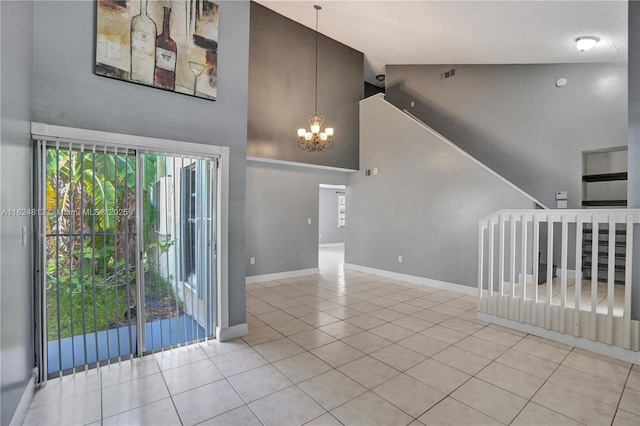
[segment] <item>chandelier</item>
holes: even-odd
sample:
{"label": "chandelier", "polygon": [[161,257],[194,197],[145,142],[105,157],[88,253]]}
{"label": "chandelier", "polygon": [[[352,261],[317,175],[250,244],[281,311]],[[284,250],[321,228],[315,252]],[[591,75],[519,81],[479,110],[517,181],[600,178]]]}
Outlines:
{"label": "chandelier", "polygon": [[333,147],[333,139],[334,129],[329,127],[322,131],[321,130],[325,118],[317,113],[318,93],[318,12],[322,7],[318,5],[314,5],[316,13],[315,48],[315,113],[307,118],[310,126],[310,131],[303,128],[298,129],[297,132],[299,138],[298,147],[309,152],[321,152]]}

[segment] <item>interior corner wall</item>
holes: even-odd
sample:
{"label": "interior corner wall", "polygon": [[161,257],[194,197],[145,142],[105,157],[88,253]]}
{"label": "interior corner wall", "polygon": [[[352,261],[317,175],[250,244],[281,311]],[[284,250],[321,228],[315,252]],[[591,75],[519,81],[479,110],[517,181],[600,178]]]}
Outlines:
{"label": "interior corner wall", "polygon": [[[349,173],[323,170],[313,168],[269,163],[250,160],[247,164],[247,200],[246,221],[247,239],[246,260],[247,276],[254,276],[318,268],[318,246],[319,184],[346,184]],[[250,257],[255,257],[255,265],[250,264]],[[307,224],[310,217],[312,224]]]}
{"label": "interior corner wall", "polygon": [[[358,124],[358,101],[362,99],[364,88],[364,57],[362,53],[320,34],[318,40],[318,113],[325,116],[325,127],[335,128],[335,146],[321,155],[297,148],[297,128],[309,128],[307,117],[314,114],[315,54],[315,31],[289,19],[253,1],[251,7],[248,135],[247,156],[358,170],[359,129]],[[310,16],[315,12],[309,3],[303,3]],[[323,19],[331,19],[320,11],[320,33]]]}
{"label": "interior corner wall", "polygon": [[34,77],[32,113],[35,121],[56,125],[230,147],[229,230],[229,325],[245,323],[245,236],[244,219],[245,207],[249,32],[249,1],[218,1],[220,14],[218,61],[218,98],[216,102],[104,77],[94,74],[95,30],[96,3],[85,1],[48,1],[35,3]]}
{"label": "interior corner wall", "polygon": [[[406,109],[466,151],[526,191],[549,207],[555,208],[555,193],[560,190],[568,191],[568,208],[582,208],[582,151],[623,146],[627,145],[627,63],[586,63],[580,64],[474,65],[457,65],[455,78],[441,79],[441,74],[452,66],[424,65],[406,65],[386,66],[386,99],[401,109]],[[554,85],[559,77],[568,78],[568,85],[559,88]]]}
{"label": "interior corner wall", "polygon": [[[388,103],[377,96],[360,102],[361,148],[361,166],[367,169],[377,167],[380,174],[367,176],[362,173],[351,174],[347,188],[347,216],[345,256],[346,263],[473,287],[477,286],[478,262],[478,225],[481,218],[501,209],[532,209],[533,202],[455,148],[446,143]],[[398,263],[398,256],[403,256],[403,263]]]}
{"label": "interior corner wall", "polygon": [[[0,185],[0,210],[25,209],[32,207],[31,193],[32,147],[30,135],[30,109],[33,62],[34,3],[27,1],[1,1],[0,5],[1,29],[1,77],[0,88],[1,94]],[[32,235],[31,216],[19,216],[10,213],[0,216],[0,298],[1,302],[0,335],[0,425],[9,425],[31,376],[34,365],[33,278],[32,255],[34,244],[30,237],[25,245],[22,241],[22,228],[26,227],[28,235]]]}

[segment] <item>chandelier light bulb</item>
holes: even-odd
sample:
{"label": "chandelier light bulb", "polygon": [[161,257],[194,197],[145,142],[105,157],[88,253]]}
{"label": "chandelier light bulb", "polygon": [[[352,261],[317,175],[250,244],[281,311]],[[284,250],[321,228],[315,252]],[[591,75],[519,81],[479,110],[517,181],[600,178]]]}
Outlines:
{"label": "chandelier light bulb", "polygon": [[306,130],[302,128],[301,128],[297,130],[298,137],[301,138],[305,137],[306,133]]}

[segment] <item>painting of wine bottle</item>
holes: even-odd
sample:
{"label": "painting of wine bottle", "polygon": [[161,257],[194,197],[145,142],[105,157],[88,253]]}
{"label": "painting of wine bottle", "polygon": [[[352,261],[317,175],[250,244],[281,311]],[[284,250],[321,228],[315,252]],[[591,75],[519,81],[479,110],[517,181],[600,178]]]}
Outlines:
{"label": "painting of wine bottle", "polygon": [[97,0],[96,53],[95,74],[215,101],[217,97],[218,31],[219,19],[219,5],[208,0]]}
{"label": "painting of wine bottle", "polygon": [[131,80],[137,82],[148,85],[152,85],[154,81],[156,32],[156,24],[147,14],[147,0],[142,0],[140,3],[140,14],[132,18],[130,35],[131,43],[130,49],[131,55],[130,76]]}
{"label": "painting of wine bottle", "polygon": [[156,58],[154,81],[154,86],[170,90],[175,90],[175,76],[177,53],[177,45],[170,35],[170,24],[171,8],[164,7],[163,30],[161,34],[157,36],[155,52]]}

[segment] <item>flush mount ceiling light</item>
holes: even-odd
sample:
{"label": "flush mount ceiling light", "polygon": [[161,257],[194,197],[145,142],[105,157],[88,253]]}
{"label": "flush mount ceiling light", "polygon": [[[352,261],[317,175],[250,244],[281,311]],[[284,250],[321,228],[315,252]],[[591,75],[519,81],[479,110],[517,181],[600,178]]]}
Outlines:
{"label": "flush mount ceiling light", "polygon": [[299,138],[298,145],[299,148],[310,152],[321,152],[332,148],[334,143],[333,140],[334,129],[329,127],[323,131],[320,130],[325,118],[317,113],[318,89],[318,13],[321,8],[319,5],[314,5],[316,13],[315,48],[315,113],[307,118],[310,126],[310,131],[303,128],[298,129],[297,132]]}
{"label": "flush mount ceiling light", "polygon": [[582,52],[589,50],[595,46],[600,40],[598,37],[592,36],[581,36],[576,39],[576,48]]}

